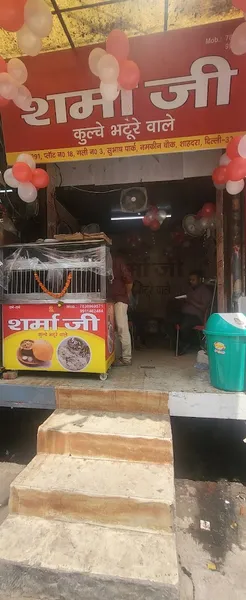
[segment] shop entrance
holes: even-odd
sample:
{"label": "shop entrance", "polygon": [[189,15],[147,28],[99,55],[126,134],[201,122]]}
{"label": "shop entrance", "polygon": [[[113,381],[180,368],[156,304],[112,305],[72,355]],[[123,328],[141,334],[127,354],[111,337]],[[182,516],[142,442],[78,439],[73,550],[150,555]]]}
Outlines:
{"label": "shop entrance", "polygon": [[[189,290],[189,276],[191,272],[200,272],[210,292],[211,299],[204,314],[204,320],[211,310],[216,310],[216,261],[215,216],[210,218],[206,227],[206,219],[198,220],[202,227],[190,228],[188,215],[198,215],[205,203],[213,203],[215,208],[215,191],[210,177],[199,177],[185,180],[153,183],[135,183],[119,186],[70,187],[57,189],[57,200],[66,207],[79,222],[81,231],[105,231],[112,240],[113,255],[120,255],[132,274],[133,286],[133,295],[129,310],[129,324],[132,340],[134,360],[132,370],[137,367],[152,376],[156,368],[164,362],[182,370],[185,364],[188,369],[193,368],[200,345],[199,335],[196,330],[190,332],[189,347],[183,353],[182,362],[175,361],[177,331],[174,315],[180,311],[185,299],[174,299],[186,295]],[[158,230],[154,231],[144,224],[143,218],[149,209],[166,216]],[[130,197],[135,197],[131,207]]]}

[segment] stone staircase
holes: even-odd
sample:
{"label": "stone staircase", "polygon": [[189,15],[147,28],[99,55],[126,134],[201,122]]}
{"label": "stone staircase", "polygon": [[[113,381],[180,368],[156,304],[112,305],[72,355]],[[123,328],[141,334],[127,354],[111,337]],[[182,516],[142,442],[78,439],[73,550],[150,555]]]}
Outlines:
{"label": "stone staircase", "polygon": [[[91,400],[91,394],[81,396],[72,409],[67,407],[67,400],[64,395],[64,405],[53,413],[38,430],[38,454],[12,484],[10,496],[10,514],[0,529],[0,600],[142,600],[178,600],[178,572],[174,526],[174,480],[171,430],[166,401],[160,396],[159,401],[149,394],[145,399],[144,414],[141,400],[129,402],[118,400],[109,392],[110,396],[105,403],[108,412],[102,412],[102,398],[98,396]],[[130,405],[135,412],[128,412]],[[141,415],[137,412],[141,404]]]}

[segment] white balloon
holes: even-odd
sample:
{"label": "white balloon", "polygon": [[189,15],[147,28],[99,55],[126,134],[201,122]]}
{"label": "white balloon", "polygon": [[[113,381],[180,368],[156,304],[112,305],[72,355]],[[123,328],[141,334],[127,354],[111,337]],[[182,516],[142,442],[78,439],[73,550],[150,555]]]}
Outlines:
{"label": "white balloon", "polygon": [[230,43],[230,47],[232,52],[236,55],[242,55],[246,53],[246,23],[244,22],[243,22],[235,29],[232,35]]}
{"label": "white balloon", "polygon": [[98,66],[98,73],[101,80],[105,83],[114,83],[117,81],[119,74],[119,64],[116,58],[112,55],[105,53],[107,54],[103,55],[99,61]]}
{"label": "white balloon", "polygon": [[238,151],[239,155],[243,158],[246,158],[246,135],[244,135],[241,139],[238,145]]}
{"label": "white balloon", "polygon": [[18,194],[21,199],[26,203],[30,203],[35,201],[37,197],[37,190],[35,186],[31,183],[30,182],[26,183],[19,183],[18,190]]}
{"label": "white balloon", "polygon": [[106,52],[103,48],[97,47],[98,48],[94,48],[90,53],[88,61],[90,70],[94,75],[99,76],[98,69],[98,65],[100,60],[106,53]]}
{"label": "white balloon", "polygon": [[25,23],[22,28],[17,32],[17,41],[19,48],[23,54],[26,54],[30,56],[37,56],[40,52],[42,47],[42,43],[41,39],[34,34],[27,26]]}
{"label": "white balloon", "polygon": [[201,221],[200,219],[195,219],[194,228],[194,233],[196,233],[198,235],[202,235],[204,231],[204,227],[202,226]]}
{"label": "white balloon", "polygon": [[196,230],[195,221],[194,219],[194,223],[191,222],[187,224],[186,229],[187,232],[193,234],[191,233],[195,233]]}
{"label": "white balloon", "polygon": [[19,185],[19,183],[13,175],[12,168],[8,168],[4,173],[4,180],[8,186],[9,186],[12,188],[17,188]]}
{"label": "white balloon", "polygon": [[17,85],[13,78],[7,73],[0,73],[0,95],[4,98],[9,100],[13,100],[16,94],[17,90]]}
{"label": "white balloon", "polygon": [[217,190],[224,190],[226,188],[226,184],[218,184],[214,182],[214,185]]}
{"label": "white balloon", "polygon": [[238,181],[233,181],[229,180],[226,184],[226,189],[229,194],[234,195],[239,194],[244,188],[244,180],[242,179]]}
{"label": "white balloon", "polygon": [[225,152],[224,154],[222,154],[219,161],[219,165],[222,166],[227,166],[231,161],[231,160],[227,155]]}
{"label": "white balloon", "polygon": [[201,227],[205,230],[208,228],[210,219],[207,217],[201,217],[200,219],[200,223]]}
{"label": "white balloon", "polygon": [[211,219],[210,217],[209,228],[209,229],[214,230],[216,229],[216,220],[212,217]]}
{"label": "white balloon", "polygon": [[118,87],[117,82],[111,83],[105,83],[101,80],[100,87],[100,91],[103,99],[107,101],[112,101],[116,100],[119,95],[119,91]]}
{"label": "white balloon", "polygon": [[24,10],[24,18],[26,24],[29,28],[37,37],[42,38],[48,36],[51,32],[53,24],[53,16],[48,6],[44,0],[27,0]]}
{"label": "white balloon", "polygon": [[166,219],[167,215],[166,211],[162,209],[160,209],[159,212],[159,217],[162,218],[163,221]]}
{"label": "white balloon", "polygon": [[32,97],[30,91],[24,86],[22,85],[18,87],[16,96],[13,98],[14,102],[17,107],[23,110],[29,110],[31,106],[32,102]]}
{"label": "white balloon", "polygon": [[21,60],[17,58],[13,58],[8,62],[7,67],[8,72],[11,77],[19,84],[23,84],[26,82],[28,75],[27,69],[25,65]]}
{"label": "white balloon", "polygon": [[36,168],[36,164],[33,158],[30,154],[22,153],[17,157],[16,162],[23,162],[27,164],[31,169],[35,169]]}

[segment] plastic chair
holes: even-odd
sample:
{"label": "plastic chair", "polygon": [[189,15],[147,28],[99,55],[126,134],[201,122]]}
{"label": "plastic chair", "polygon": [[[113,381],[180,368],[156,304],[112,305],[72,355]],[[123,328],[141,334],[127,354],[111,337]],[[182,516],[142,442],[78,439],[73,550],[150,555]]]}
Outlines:
{"label": "plastic chair", "polygon": [[[198,332],[200,345],[201,345],[201,341],[200,334],[201,333],[205,330],[207,321],[209,316],[212,314],[214,302],[215,300],[217,285],[217,281],[215,278],[214,282],[214,286],[212,298],[210,307],[207,309],[205,314],[204,321],[203,325],[199,325],[195,326],[191,329]],[[176,331],[176,344],[175,355],[177,358],[178,354],[179,343],[180,331],[180,326],[181,325],[177,324],[175,325]]]}
{"label": "plastic chair", "polygon": [[[193,331],[197,331],[199,336],[199,342],[201,346],[200,332],[201,333],[202,333],[206,327],[207,317],[208,319],[208,313],[209,311],[207,309],[203,325],[198,325],[193,327],[192,329]],[[176,331],[176,344],[175,355],[177,358],[178,354],[179,345],[180,329],[180,325],[178,324],[175,325]]]}

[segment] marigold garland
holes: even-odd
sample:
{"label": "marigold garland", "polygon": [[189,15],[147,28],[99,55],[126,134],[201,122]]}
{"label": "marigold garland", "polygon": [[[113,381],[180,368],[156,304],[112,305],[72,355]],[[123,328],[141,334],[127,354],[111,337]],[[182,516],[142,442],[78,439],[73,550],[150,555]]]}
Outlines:
{"label": "marigold garland", "polygon": [[72,274],[71,272],[69,273],[65,284],[61,292],[60,293],[56,293],[49,291],[46,287],[41,281],[37,273],[38,272],[34,272],[34,276],[36,281],[43,292],[54,298],[58,299],[63,297],[66,293],[71,283],[72,278]]}

